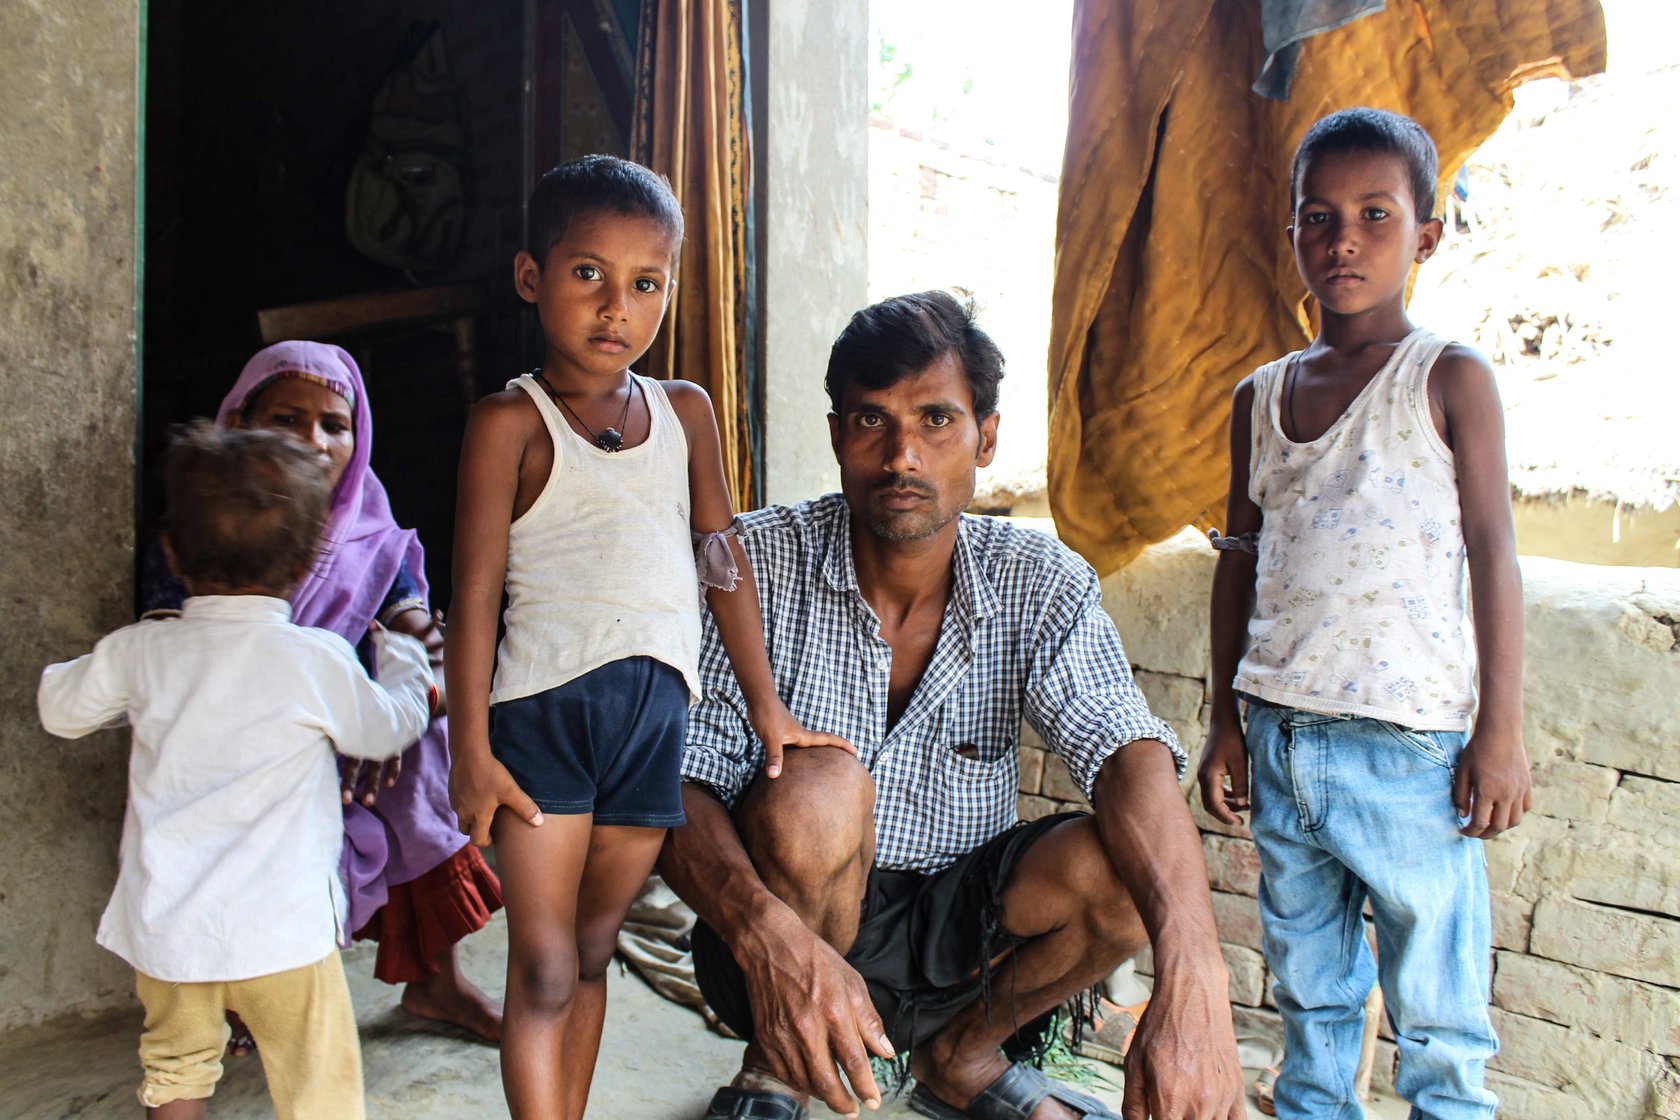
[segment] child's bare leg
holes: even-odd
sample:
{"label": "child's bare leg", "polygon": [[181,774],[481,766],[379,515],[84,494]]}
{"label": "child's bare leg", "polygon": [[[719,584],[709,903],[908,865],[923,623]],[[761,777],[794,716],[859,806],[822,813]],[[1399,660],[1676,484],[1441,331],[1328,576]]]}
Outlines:
{"label": "child's bare leg", "polygon": [[148,1120],[202,1120],[206,1117],[208,1098],[177,1100],[161,1106],[147,1108],[146,1113]]}
{"label": "child's bare leg", "polygon": [[582,1120],[598,1054],[606,1006],[606,971],[614,956],[617,936],[627,912],[653,868],[665,836],[665,829],[621,826],[599,826],[593,829],[588,857],[579,890],[576,917],[579,981],[566,1031],[564,1049],[566,1116],[569,1120]]}
{"label": "child's bare leg", "polygon": [[497,815],[491,832],[497,851],[508,929],[508,973],[501,1043],[501,1073],[509,1110],[514,1119],[555,1120],[565,1115],[564,1050],[567,1023],[577,991],[578,963],[576,936],[578,894],[590,843],[592,816],[549,814],[534,828],[504,808]]}
{"label": "child's bare leg", "polygon": [[401,1000],[403,1010],[415,1016],[449,1023],[466,1029],[491,1042],[498,1042],[501,1037],[503,1010],[501,1002],[492,999],[470,981],[460,969],[456,953],[457,945],[450,945],[435,960],[438,971],[433,976],[406,984]]}

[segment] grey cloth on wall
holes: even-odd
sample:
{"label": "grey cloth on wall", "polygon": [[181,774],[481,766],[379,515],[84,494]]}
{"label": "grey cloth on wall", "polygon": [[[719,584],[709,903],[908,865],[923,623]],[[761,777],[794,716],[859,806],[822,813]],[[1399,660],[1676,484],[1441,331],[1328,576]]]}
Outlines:
{"label": "grey cloth on wall", "polygon": [[1302,41],[1312,36],[1333,30],[1384,8],[1384,0],[1260,0],[1263,39],[1266,55],[1252,88],[1257,94],[1278,100],[1286,100],[1298,61]]}

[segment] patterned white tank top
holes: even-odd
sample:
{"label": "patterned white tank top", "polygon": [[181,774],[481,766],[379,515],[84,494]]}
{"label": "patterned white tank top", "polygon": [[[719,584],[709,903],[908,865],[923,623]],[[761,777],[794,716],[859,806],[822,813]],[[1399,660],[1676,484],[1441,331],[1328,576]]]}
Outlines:
{"label": "patterned white tank top", "polygon": [[1284,436],[1279,419],[1286,373],[1297,352],[1255,371],[1249,494],[1262,511],[1255,606],[1246,650],[1234,681],[1235,689],[1265,701],[1313,712],[1374,717],[1419,730],[1467,730],[1476,701],[1473,637],[1468,619],[1465,553],[1454,457],[1435,429],[1426,391],[1429,372],[1447,342],[1419,328],[1407,336],[1342,416],[1317,440],[1299,444]]}

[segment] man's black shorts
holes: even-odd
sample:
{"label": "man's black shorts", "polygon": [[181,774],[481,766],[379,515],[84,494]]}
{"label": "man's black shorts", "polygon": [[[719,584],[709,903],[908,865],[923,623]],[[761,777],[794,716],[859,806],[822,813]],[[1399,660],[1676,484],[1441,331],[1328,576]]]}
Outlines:
{"label": "man's black shorts", "polygon": [[[959,1010],[987,991],[990,1007],[1013,1017],[1008,981],[980,973],[988,961],[1023,942],[1002,929],[1001,892],[1028,848],[1055,826],[1088,814],[1069,812],[1015,825],[941,870],[931,873],[872,870],[868,880],[857,938],[845,958],[862,976],[895,1048],[902,1054],[937,1033]],[[754,1024],[741,970],[717,933],[701,921],[694,930],[692,943],[697,982],[709,1005],[732,1030],[750,1041]]]}

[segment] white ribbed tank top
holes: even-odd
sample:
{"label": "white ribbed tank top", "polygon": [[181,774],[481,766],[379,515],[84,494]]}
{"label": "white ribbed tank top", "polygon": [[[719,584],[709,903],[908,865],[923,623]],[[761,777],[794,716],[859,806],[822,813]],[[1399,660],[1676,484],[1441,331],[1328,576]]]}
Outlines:
{"label": "white ribbed tank top", "polygon": [[499,703],[549,690],[610,662],[634,656],[650,656],[681,671],[692,699],[698,699],[699,596],[691,532],[687,437],[663,388],[657,381],[631,374],[648,404],[652,430],[644,443],[609,454],[574,431],[540,385],[528,374],[508,382],[529,394],[543,418],[554,447],[552,474],[532,506],[510,526],[506,571],[507,605],[490,702]]}
{"label": "white ribbed tank top", "polygon": [[1234,687],[1269,702],[1314,712],[1374,717],[1421,730],[1467,730],[1475,706],[1473,634],[1467,617],[1466,564],[1454,457],[1437,432],[1428,404],[1427,376],[1447,342],[1421,329],[1409,334],[1340,418],[1314,442],[1296,444],[1283,434],[1280,418],[1285,376],[1295,353],[1255,371],[1249,493],[1262,512],[1255,605]]}

